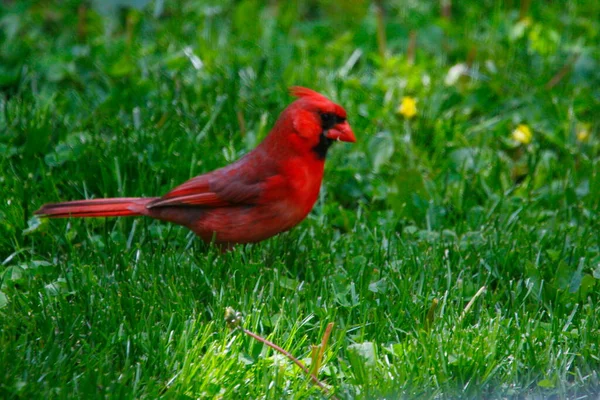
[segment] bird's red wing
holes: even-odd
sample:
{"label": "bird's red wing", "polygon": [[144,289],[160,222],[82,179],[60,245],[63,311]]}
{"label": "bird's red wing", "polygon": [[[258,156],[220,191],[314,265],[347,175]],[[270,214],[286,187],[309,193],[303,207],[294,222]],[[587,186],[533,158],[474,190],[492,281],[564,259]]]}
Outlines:
{"label": "bird's red wing", "polygon": [[224,169],[193,178],[176,187],[162,197],[148,204],[147,207],[151,208],[169,206],[192,206],[212,208],[246,204],[250,205],[255,203],[262,191],[262,184],[253,177],[246,176],[233,169],[228,170]]}

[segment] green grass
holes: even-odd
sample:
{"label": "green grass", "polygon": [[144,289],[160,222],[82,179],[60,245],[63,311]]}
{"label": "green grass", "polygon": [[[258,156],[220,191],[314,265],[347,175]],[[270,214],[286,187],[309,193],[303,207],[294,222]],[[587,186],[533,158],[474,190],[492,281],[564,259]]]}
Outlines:
{"label": "green grass", "polygon": [[[321,0],[303,4],[246,0],[239,2],[183,2],[104,14],[90,6],[79,8],[79,2],[3,2],[0,17],[0,321],[0,398],[320,398],[323,394],[290,361],[239,331],[229,332],[223,317],[227,306],[244,313],[244,327],[267,338],[309,363],[312,345],[319,344],[328,323],[335,324],[319,375],[338,398],[577,398],[597,395],[600,390],[600,71],[600,8],[595,1],[534,2],[519,15],[519,2],[454,3],[450,19],[441,17],[438,2],[410,2],[385,6],[386,57],[379,54],[375,6],[358,2],[351,7]],[[31,215],[42,203],[91,197],[159,195],[192,176],[225,165],[254,147],[268,132],[281,110],[292,100],[285,89],[293,85],[311,86],[346,107],[358,143],[336,145],[328,158],[322,196],[309,218],[289,233],[223,254],[205,245],[183,228],[144,219],[38,220]],[[417,99],[417,116],[408,121],[396,112],[404,95]],[[521,123],[532,128],[532,143],[520,145],[510,134]],[[450,67],[465,62],[469,75],[445,84]],[[414,51],[410,50],[411,31],[417,36]]]}

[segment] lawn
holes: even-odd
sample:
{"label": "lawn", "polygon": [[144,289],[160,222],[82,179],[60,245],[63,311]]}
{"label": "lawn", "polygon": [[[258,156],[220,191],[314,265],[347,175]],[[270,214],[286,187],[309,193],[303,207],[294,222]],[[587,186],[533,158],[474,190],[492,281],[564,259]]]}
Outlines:
{"label": "lawn", "polygon": [[[373,2],[185,1],[36,2],[3,0],[0,5],[0,398],[342,398],[593,398],[600,393],[600,14],[598,1]],[[296,84],[320,91],[345,107],[358,142],[335,144],[328,155],[321,196],[307,220],[286,234],[222,253],[181,227],[142,218],[40,220],[32,215],[43,203],[86,198],[159,195],[193,176],[226,165],[254,148],[267,134],[281,111],[293,100],[287,89]],[[249,334],[265,338],[297,357],[325,386],[320,389],[293,361]],[[243,316],[236,329],[224,319],[228,306]]]}

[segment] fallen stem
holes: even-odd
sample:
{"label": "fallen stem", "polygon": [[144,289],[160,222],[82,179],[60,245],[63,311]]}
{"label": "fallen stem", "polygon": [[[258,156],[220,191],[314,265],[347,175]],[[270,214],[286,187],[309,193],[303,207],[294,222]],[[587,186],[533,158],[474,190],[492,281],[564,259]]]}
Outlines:
{"label": "fallen stem", "polygon": [[411,30],[409,36],[409,41],[407,51],[407,60],[410,65],[414,64],[415,60],[417,41],[417,34],[415,30]]}
{"label": "fallen stem", "polygon": [[579,54],[575,54],[550,80],[546,83],[545,88],[547,90],[551,90],[555,86],[562,81],[562,80],[572,69],[575,63],[579,59]]}
{"label": "fallen stem", "polygon": [[459,320],[459,324],[463,321],[467,314],[470,310],[477,299],[479,297],[485,292],[486,288],[486,286],[482,286],[472,298],[468,303],[463,311]]}
{"label": "fallen stem", "polygon": [[452,19],[452,0],[441,0],[441,14],[443,18],[449,21]]}
{"label": "fallen stem", "polygon": [[383,3],[383,0],[374,0],[375,7],[377,26],[377,39],[379,54],[382,60],[384,60],[386,56],[386,49],[387,45],[386,42],[385,19],[385,15]]}
{"label": "fallen stem", "polygon": [[[228,327],[233,330],[238,329],[244,333],[271,348],[284,355],[300,368],[304,373],[310,377],[314,384],[318,386],[324,393],[332,399],[337,400],[335,396],[331,394],[329,390],[324,383],[319,380],[316,375],[310,372],[304,364],[290,353],[274,343],[242,327],[243,317],[241,313],[236,311],[230,307],[227,307],[225,313],[225,320]],[[327,342],[334,324],[329,322],[322,340],[322,348],[319,354],[319,358],[323,356],[323,349]]]}
{"label": "fallen stem", "polygon": [[[268,346],[282,354],[288,358],[301,369],[304,373],[310,377],[314,384],[321,388],[326,395],[331,395],[329,390],[324,383],[319,380],[315,375],[311,374],[307,367],[290,353],[284,349],[272,342],[244,328],[240,327],[241,331]],[[337,399],[335,396],[331,396],[332,399]]]}
{"label": "fallen stem", "polygon": [[324,355],[325,349],[327,345],[330,335],[334,325],[334,323],[330,322],[327,326],[322,339],[320,347],[317,361],[317,365],[314,371],[317,373],[321,366]]}

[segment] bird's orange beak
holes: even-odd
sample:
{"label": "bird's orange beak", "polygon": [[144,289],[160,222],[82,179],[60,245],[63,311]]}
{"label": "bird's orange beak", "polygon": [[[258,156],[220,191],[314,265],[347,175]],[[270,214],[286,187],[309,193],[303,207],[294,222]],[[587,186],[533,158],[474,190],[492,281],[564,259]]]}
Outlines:
{"label": "bird's orange beak", "polygon": [[330,139],[353,143],[356,142],[355,136],[350,126],[347,121],[342,122],[336,125],[325,133],[325,136]]}

